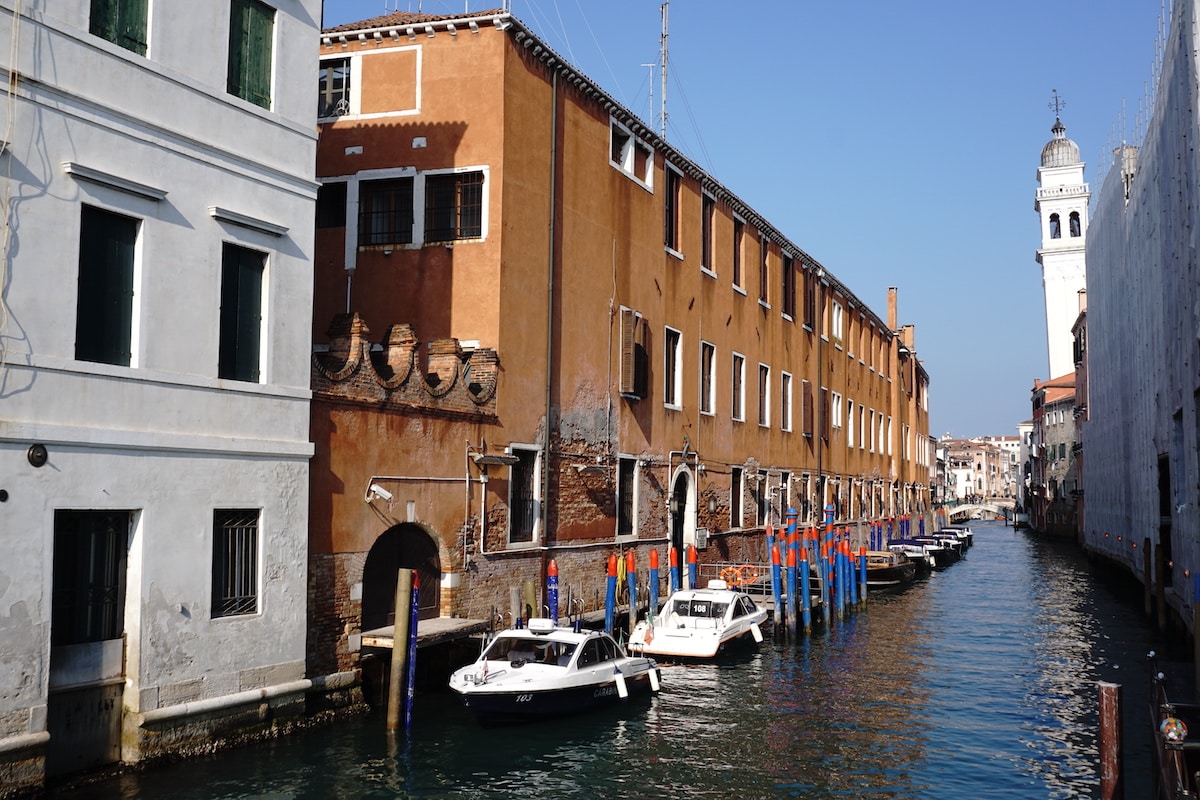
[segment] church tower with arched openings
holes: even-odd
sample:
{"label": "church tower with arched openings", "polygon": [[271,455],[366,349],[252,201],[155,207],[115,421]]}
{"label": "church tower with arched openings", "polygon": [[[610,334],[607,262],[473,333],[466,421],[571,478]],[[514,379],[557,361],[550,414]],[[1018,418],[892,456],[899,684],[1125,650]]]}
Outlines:
{"label": "church tower with arched openings", "polygon": [[1062,105],[1056,93],[1052,107],[1057,111],[1051,139],[1042,150],[1040,167],[1037,172],[1038,186],[1034,208],[1040,217],[1041,243],[1035,258],[1041,266],[1045,298],[1049,375],[1052,379],[1075,371],[1072,328],[1080,311],[1079,293],[1086,290],[1085,245],[1088,220],[1089,187],[1084,181],[1084,164],[1080,159],[1078,145],[1066,137],[1066,130],[1058,115]]}

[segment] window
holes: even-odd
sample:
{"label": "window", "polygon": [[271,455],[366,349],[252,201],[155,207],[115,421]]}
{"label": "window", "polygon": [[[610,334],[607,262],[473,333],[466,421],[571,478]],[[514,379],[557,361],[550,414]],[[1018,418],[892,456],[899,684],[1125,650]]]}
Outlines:
{"label": "window", "polygon": [[865,428],[863,432],[864,437],[867,439],[869,446],[869,452],[874,453],[875,451],[875,446],[876,414],[874,409],[871,409],[869,419],[869,428]]}
{"label": "window", "polygon": [[[886,439],[887,449],[886,451],[888,456],[892,456],[892,417],[888,416],[887,419]],[[882,453],[884,449],[884,440],[881,438],[880,451]],[[881,436],[883,435],[882,416],[881,414]]]}
{"label": "window", "polygon": [[715,346],[707,342],[701,342],[701,362],[700,409],[702,414],[715,414]]}
{"label": "window", "polygon": [[737,421],[745,421],[744,413],[745,390],[744,386],[745,372],[745,358],[740,354],[734,353],[732,359],[732,420]]}
{"label": "window", "polygon": [[518,461],[509,468],[509,543],[534,543],[540,512],[538,454],[538,450],[513,447],[510,453],[518,457]]}
{"label": "window", "polygon": [[482,237],[483,173],[479,171],[430,175],[425,178],[425,224],[424,239],[425,243],[477,238]]}
{"label": "window", "polygon": [[54,519],[51,644],[55,646],[73,645],[119,639],[124,631],[124,609],[127,542],[131,521],[130,512],[69,511],[57,510]]}
{"label": "window", "polygon": [[669,167],[664,170],[666,185],[664,195],[664,246],[672,251],[678,252],[680,248],[679,235],[679,210],[681,198],[681,175]]}
{"label": "window", "polygon": [[758,424],[761,426],[769,426],[770,422],[770,408],[769,404],[770,388],[770,370],[769,366],[760,363],[758,367]]}
{"label": "window", "polygon": [[768,286],[769,276],[768,258],[769,254],[769,241],[766,236],[760,236],[760,262],[759,266],[760,292],[759,299],[761,303],[768,304],[769,300],[769,290]]}
{"label": "window", "polygon": [[258,602],[258,547],[259,511],[252,509],[215,510],[214,517],[213,560],[212,565],[213,581],[212,618],[252,614],[256,613]]}
{"label": "window", "polygon": [[1050,238],[1055,239],[1061,238],[1061,223],[1059,214],[1054,213],[1049,217],[1050,233]]}
{"label": "window", "polygon": [[316,213],[316,228],[340,228],[346,226],[347,188],[347,182],[321,183],[318,189]]}
{"label": "window", "polygon": [[413,178],[399,178],[390,180],[362,181],[359,186],[358,246],[411,244],[413,240]]}
{"label": "window", "polygon": [[1079,237],[1081,234],[1081,220],[1079,212],[1074,211],[1069,214],[1069,232],[1071,237]]}
{"label": "window", "polygon": [[854,447],[855,415],[855,408],[854,401],[847,399],[846,429],[847,433],[847,447],[851,449]]}
{"label": "window", "polygon": [[819,287],[819,282],[815,275],[806,271],[804,280],[805,290],[805,309],[804,326],[813,331],[816,317],[817,295]]}
{"label": "window", "polygon": [[741,288],[743,284],[742,275],[742,255],[745,223],[740,220],[735,219],[733,234],[732,283],[735,288]]}
{"label": "window", "polygon": [[812,384],[810,381],[802,379],[802,414],[803,434],[807,437],[813,437],[815,428],[814,425],[814,400]]}
{"label": "window", "polygon": [[620,378],[620,394],[630,398],[643,398],[647,397],[648,371],[648,326],[640,314],[628,308],[621,307],[621,344],[622,352]]}
{"label": "window", "polygon": [[741,467],[731,467],[730,508],[730,525],[733,529],[742,527],[743,521],[742,509],[743,491],[743,471]]}
{"label": "window", "polygon": [[831,419],[830,406],[830,392],[826,387],[821,387],[819,393],[818,425],[822,439],[827,441],[830,436],[830,423]]}
{"label": "window", "polygon": [[842,395],[837,392],[831,392],[831,427],[834,429],[840,429],[843,427],[842,406]]}
{"label": "window", "polygon": [[844,324],[843,307],[839,302],[833,301],[831,309],[831,320],[832,340],[839,345],[843,343]]}
{"label": "window", "polygon": [[859,410],[859,422],[858,427],[860,432],[859,439],[859,449],[862,450],[866,448],[867,441],[871,436],[871,430],[864,425],[865,419],[865,408],[860,403]]}
{"label": "window", "polygon": [[782,313],[791,320],[795,317],[795,275],[794,260],[791,255],[784,254],[782,258]]}
{"label": "window", "polygon": [[781,372],[781,429],[784,431],[792,431],[792,375],[786,372]]}
{"label": "window", "polygon": [[142,56],[147,54],[147,0],[91,0],[89,31],[93,34]]}
{"label": "window", "polygon": [[668,327],[664,333],[663,363],[664,381],[664,404],[668,406],[678,408],[680,403],[682,383],[681,354],[681,332]]}
{"label": "window", "polygon": [[617,531],[617,536],[631,536],[636,534],[635,484],[637,458],[621,457],[618,461],[618,493],[617,504],[618,508]]}
{"label": "window", "polygon": [[715,213],[715,200],[707,195],[702,195],[701,269],[711,272],[715,272],[715,266],[713,262],[713,244]]}
{"label": "window", "polygon": [[227,89],[229,93],[269,110],[271,103],[273,28],[275,10],[258,0],[231,0],[231,10],[228,63]]}
{"label": "window", "polygon": [[75,355],[77,360],[129,367],[132,357],[132,327],[134,291],[134,261],[139,228],[139,220],[83,205],[81,213]]}
{"label": "window", "polygon": [[225,243],[223,250],[220,319],[218,376],[221,378],[258,383],[261,374],[260,347],[262,320],[262,287],[266,254],[234,245]]}
{"label": "window", "polygon": [[321,59],[319,69],[318,102],[318,118],[330,118],[350,114],[351,70],[351,60],[347,58]]}
{"label": "window", "polygon": [[652,187],[653,165],[653,151],[644,143],[636,139],[624,126],[614,120],[610,124],[610,163],[625,174],[643,184],[648,188]]}

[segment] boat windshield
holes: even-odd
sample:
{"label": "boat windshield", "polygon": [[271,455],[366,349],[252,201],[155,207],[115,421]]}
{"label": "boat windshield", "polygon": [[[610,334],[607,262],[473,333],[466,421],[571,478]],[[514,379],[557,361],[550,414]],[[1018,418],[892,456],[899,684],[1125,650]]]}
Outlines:
{"label": "boat windshield", "polygon": [[577,646],[572,643],[538,639],[501,636],[492,642],[485,654],[485,660],[514,662],[518,661],[559,666],[567,666]]}
{"label": "boat windshield", "polygon": [[723,618],[728,608],[728,603],[719,603],[708,600],[676,600],[672,609],[675,614],[681,617],[714,618]]}

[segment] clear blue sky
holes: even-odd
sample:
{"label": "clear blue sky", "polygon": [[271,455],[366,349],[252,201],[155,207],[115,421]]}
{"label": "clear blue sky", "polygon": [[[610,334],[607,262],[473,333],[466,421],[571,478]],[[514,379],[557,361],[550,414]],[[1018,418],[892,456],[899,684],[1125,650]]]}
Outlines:
{"label": "clear blue sky", "polygon": [[[712,0],[675,0],[669,7],[667,138],[775,225],[883,316],[889,285],[899,288],[899,323],[916,325],[916,351],[930,374],[931,434],[1009,435],[1031,414],[1029,395],[1034,379],[1049,377],[1040,268],[1034,260],[1040,234],[1033,206],[1041,148],[1051,137],[1053,88],[1066,102],[1060,118],[1079,147],[1093,195],[1098,194],[1112,147],[1124,139],[1139,144],[1138,111],[1152,79],[1162,4],[1140,0],[1010,0],[1002,4],[935,0],[840,3],[781,0],[723,3]],[[634,112],[659,129],[660,78],[645,65],[659,62],[661,24],[659,0],[511,0],[511,10],[546,42]],[[323,27],[345,24],[397,10],[444,14],[499,8],[501,0],[326,0]]]}

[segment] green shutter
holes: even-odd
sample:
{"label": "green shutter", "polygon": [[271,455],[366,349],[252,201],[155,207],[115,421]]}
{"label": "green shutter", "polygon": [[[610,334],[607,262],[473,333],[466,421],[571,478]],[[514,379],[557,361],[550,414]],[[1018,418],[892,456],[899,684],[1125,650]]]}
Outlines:
{"label": "green shutter", "polygon": [[91,0],[89,26],[90,32],[135,53],[145,56],[147,48],[147,0]]}
{"label": "green shutter", "polygon": [[83,206],[81,221],[76,328],[76,359],[125,366],[131,364],[131,346],[134,255],[138,226],[137,220],[90,207]]}
{"label": "green shutter", "polygon": [[218,376],[222,378],[258,383],[260,376],[261,309],[264,256],[260,253],[233,245],[226,245],[223,253]]}
{"label": "green shutter", "polygon": [[228,92],[268,109],[271,103],[271,85],[274,9],[256,0],[232,0],[231,7],[227,88]]}

